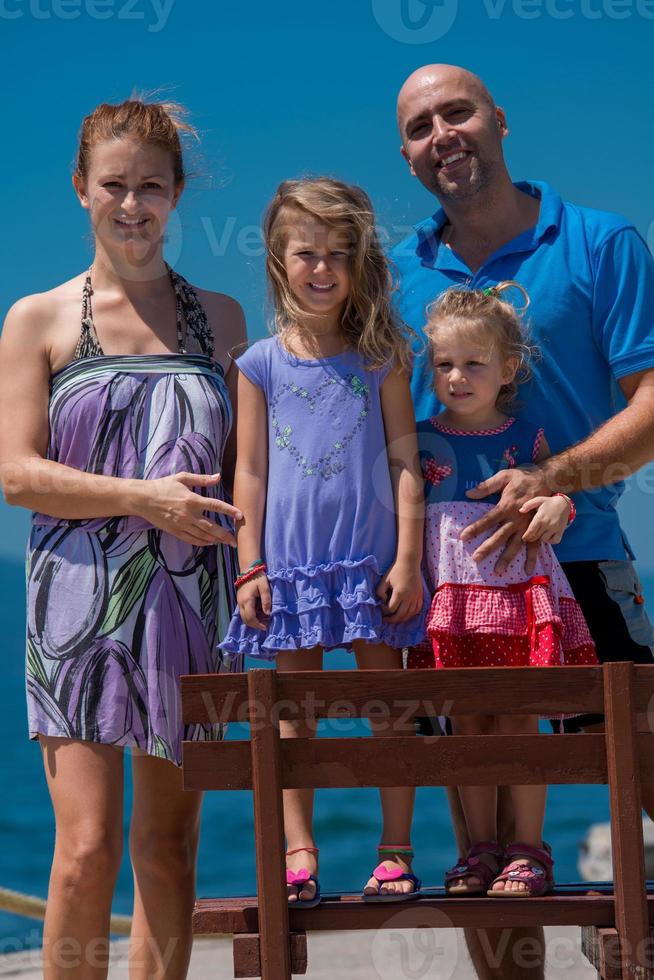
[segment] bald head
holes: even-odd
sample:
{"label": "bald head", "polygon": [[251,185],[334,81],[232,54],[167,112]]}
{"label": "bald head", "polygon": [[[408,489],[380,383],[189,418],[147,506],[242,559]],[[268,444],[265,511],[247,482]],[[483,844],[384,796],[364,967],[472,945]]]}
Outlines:
{"label": "bald head", "polygon": [[444,98],[472,98],[487,105],[491,109],[495,108],[494,100],[482,80],[475,74],[458,66],[443,64],[433,64],[419,68],[408,77],[399,92],[397,103],[397,116],[400,132],[404,141],[406,128],[406,120],[423,100],[442,90]]}

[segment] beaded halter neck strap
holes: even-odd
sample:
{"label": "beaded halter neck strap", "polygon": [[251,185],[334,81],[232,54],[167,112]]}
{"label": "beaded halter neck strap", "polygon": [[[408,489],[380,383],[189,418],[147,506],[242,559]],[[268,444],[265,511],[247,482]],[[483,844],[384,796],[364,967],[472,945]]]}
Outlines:
{"label": "beaded halter neck strap", "polygon": [[[213,335],[208,323],[206,314],[193,288],[182,276],[166,265],[175,294],[176,308],[176,323],[178,354],[188,354],[184,337],[184,320],[187,325],[187,336],[193,336],[199,345],[202,353],[213,359],[214,349]],[[82,298],[81,333],[74,355],[74,360],[105,355],[98,338],[93,319],[91,297],[93,293],[92,280],[92,268],[89,268],[83,285]]]}

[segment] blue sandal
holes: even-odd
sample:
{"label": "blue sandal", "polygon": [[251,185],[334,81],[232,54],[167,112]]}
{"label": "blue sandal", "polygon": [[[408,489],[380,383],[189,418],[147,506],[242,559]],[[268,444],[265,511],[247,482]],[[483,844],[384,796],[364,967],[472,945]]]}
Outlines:
{"label": "blue sandal", "polygon": [[[413,887],[412,892],[385,893],[379,892],[370,896],[363,893],[362,898],[365,903],[378,904],[389,903],[401,903],[415,900],[420,898],[422,882],[417,876],[410,872],[403,872],[401,868],[387,869],[381,862],[373,871],[371,876],[378,882],[381,890],[382,884],[393,881],[409,881]],[[413,848],[407,847],[401,847],[379,846],[378,851],[391,854],[401,854],[413,857]]]}

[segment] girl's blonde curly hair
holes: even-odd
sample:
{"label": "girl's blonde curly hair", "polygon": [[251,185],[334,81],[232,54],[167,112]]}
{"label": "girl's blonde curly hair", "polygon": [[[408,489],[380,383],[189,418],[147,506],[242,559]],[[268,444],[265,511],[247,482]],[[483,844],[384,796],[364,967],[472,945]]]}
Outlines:
{"label": "girl's blonde curly hair", "polygon": [[[499,411],[506,412],[514,406],[519,387],[532,376],[531,363],[538,354],[537,349],[531,345],[522,315],[529,306],[529,297],[525,289],[516,281],[506,280],[492,287],[472,290],[458,287],[447,288],[427,309],[428,318],[425,333],[428,339],[433,362],[437,354],[437,336],[440,327],[455,322],[457,330],[464,329],[468,337],[487,349],[497,350],[503,363],[513,358],[517,360],[518,366],[512,381],[502,386],[497,397],[496,406]],[[524,301],[521,307],[517,308],[503,296],[512,290],[520,291]]]}
{"label": "girl's blonde curly hair", "polygon": [[268,208],[264,221],[264,235],[267,253],[266,264],[271,296],[275,311],[273,329],[282,336],[285,331],[307,319],[307,312],[301,309],[289,285],[284,260],[286,245],[299,220],[310,217],[333,229],[340,248],[347,247],[349,254],[350,291],[341,319],[341,331],[348,346],[358,351],[367,361],[371,368],[379,368],[391,363],[409,372],[413,363],[409,338],[414,333],[401,320],[392,303],[393,280],[377,232],[373,207],[368,196],[361,188],[327,177],[286,180],[278,188]]}

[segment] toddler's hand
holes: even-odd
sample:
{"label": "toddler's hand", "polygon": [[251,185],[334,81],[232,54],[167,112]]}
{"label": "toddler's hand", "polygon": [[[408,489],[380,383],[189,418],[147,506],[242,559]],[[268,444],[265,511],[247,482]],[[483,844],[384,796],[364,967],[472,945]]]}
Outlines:
{"label": "toddler's hand", "polygon": [[397,623],[405,621],[418,614],[422,608],[423,596],[422,578],[419,565],[396,562],[381,579],[376,591],[377,596],[382,600],[381,608],[386,621],[390,623]]}
{"label": "toddler's hand", "polygon": [[241,617],[244,624],[251,628],[266,631],[268,626],[258,618],[260,613],[257,608],[258,604],[264,616],[268,617],[271,612],[272,604],[270,588],[267,576],[262,573],[244,584],[237,590],[237,600]]}
{"label": "toddler's hand", "polygon": [[552,544],[557,544],[562,540],[563,534],[569,522],[570,514],[570,504],[563,496],[537,496],[528,501],[520,507],[520,513],[536,512],[522,538],[523,542],[540,542]]}

